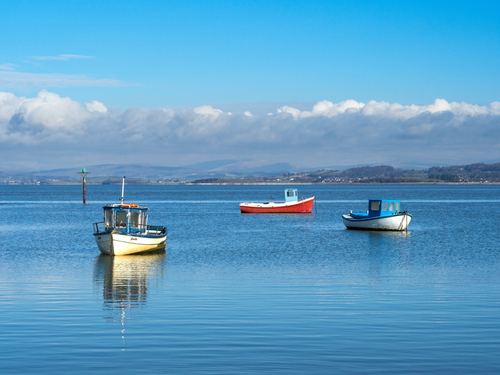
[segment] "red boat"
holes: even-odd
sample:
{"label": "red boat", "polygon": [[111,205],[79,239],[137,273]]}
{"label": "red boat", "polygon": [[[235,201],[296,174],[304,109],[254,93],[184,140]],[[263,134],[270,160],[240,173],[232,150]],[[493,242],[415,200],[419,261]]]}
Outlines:
{"label": "red boat", "polygon": [[315,196],[308,198],[299,200],[297,194],[297,189],[285,189],[285,195],[286,201],[281,203],[272,202],[260,203],[241,203],[240,206],[241,213],[311,213],[313,207]]}

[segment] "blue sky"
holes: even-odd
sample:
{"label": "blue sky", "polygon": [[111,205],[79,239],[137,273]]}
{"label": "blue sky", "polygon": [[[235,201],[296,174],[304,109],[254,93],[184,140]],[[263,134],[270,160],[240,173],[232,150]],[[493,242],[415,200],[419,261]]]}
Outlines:
{"label": "blue sky", "polygon": [[[0,91],[20,98],[35,99],[42,90],[70,99],[85,108],[85,103],[96,101],[108,108],[115,107],[124,113],[138,107],[154,111],[158,108],[192,108],[208,105],[231,112],[243,107],[230,104],[246,102],[253,115],[268,111],[269,102],[278,103],[274,111],[284,105],[311,111],[314,104],[325,100],[336,104],[350,99],[364,103],[371,101],[423,106],[432,105],[436,99],[487,107],[500,99],[500,1],[386,1],[382,2],[366,1],[189,1],[16,1],[0,3]],[[495,149],[490,154],[469,156],[471,162],[500,156]],[[197,158],[234,157],[230,152],[209,153]],[[272,161],[287,154],[268,155]],[[5,136],[0,142],[14,142],[13,138]],[[12,133],[12,118],[4,118],[11,124],[8,132]],[[307,153],[309,145],[298,145]],[[29,125],[28,119],[16,131]],[[189,161],[187,155],[176,162]],[[465,160],[449,157],[450,162]],[[22,107],[13,112],[19,117]],[[339,165],[333,159],[326,164]],[[56,128],[42,121],[50,130]],[[392,159],[381,155],[380,161]]]}
{"label": "blue sky", "polygon": [[[117,87],[37,87],[25,86],[9,88],[14,93],[33,94],[45,88],[81,102],[95,100],[123,108],[136,105],[148,107],[250,102],[316,102],[324,99],[334,101],[353,99],[360,101],[381,100],[406,104],[427,104],[438,98],[484,105],[498,99],[498,84],[500,80],[500,1],[383,2],[363,1],[338,2],[332,1],[78,1],[16,1],[1,3],[0,8],[1,54],[0,64],[14,64],[15,71],[28,73],[82,75],[89,78],[117,80],[122,84]],[[88,56],[93,58],[59,60],[36,60],[37,56],[59,56],[65,54]]]}

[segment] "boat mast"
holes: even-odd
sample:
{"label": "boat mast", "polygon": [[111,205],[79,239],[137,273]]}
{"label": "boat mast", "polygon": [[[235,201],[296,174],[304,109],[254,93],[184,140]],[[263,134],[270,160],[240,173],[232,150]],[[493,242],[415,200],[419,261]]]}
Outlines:
{"label": "boat mast", "polygon": [[121,197],[120,201],[121,199],[121,203],[123,206],[124,198],[124,189],[125,177],[124,175],[122,182],[122,193]]}

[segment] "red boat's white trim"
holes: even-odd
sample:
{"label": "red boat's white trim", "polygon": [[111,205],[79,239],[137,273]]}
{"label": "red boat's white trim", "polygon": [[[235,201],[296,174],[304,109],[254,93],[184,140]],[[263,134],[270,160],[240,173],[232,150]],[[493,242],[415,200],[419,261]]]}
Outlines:
{"label": "red boat's white trim", "polygon": [[295,202],[281,203],[276,203],[272,202],[266,203],[241,203],[240,206],[241,213],[311,213],[312,211],[315,196],[300,200]]}

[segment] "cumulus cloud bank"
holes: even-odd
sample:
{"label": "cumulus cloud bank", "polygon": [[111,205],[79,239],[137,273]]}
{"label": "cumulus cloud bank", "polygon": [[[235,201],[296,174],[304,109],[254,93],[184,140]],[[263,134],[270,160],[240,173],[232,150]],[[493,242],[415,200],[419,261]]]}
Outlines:
{"label": "cumulus cloud bank", "polygon": [[326,100],[316,103],[310,111],[304,111],[288,106],[283,106],[266,116],[255,116],[248,112],[226,112],[208,105],[177,111],[170,108],[153,108],[131,107],[123,111],[94,100],[82,105],[71,99],[43,90],[34,98],[19,97],[7,92],[0,92],[0,132],[1,156],[15,163],[29,163],[31,158],[34,167],[52,168],[73,165],[77,163],[121,163],[125,161],[173,165],[224,158],[242,158],[266,159],[272,162],[287,162],[304,166],[346,165],[395,161],[420,161],[431,160],[446,163],[463,163],[500,158],[500,102],[494,102],[487,106],[459,103],[438,99],[428,105],[408,105],[371,101],[365,104],[351,99],[335,104]]}

